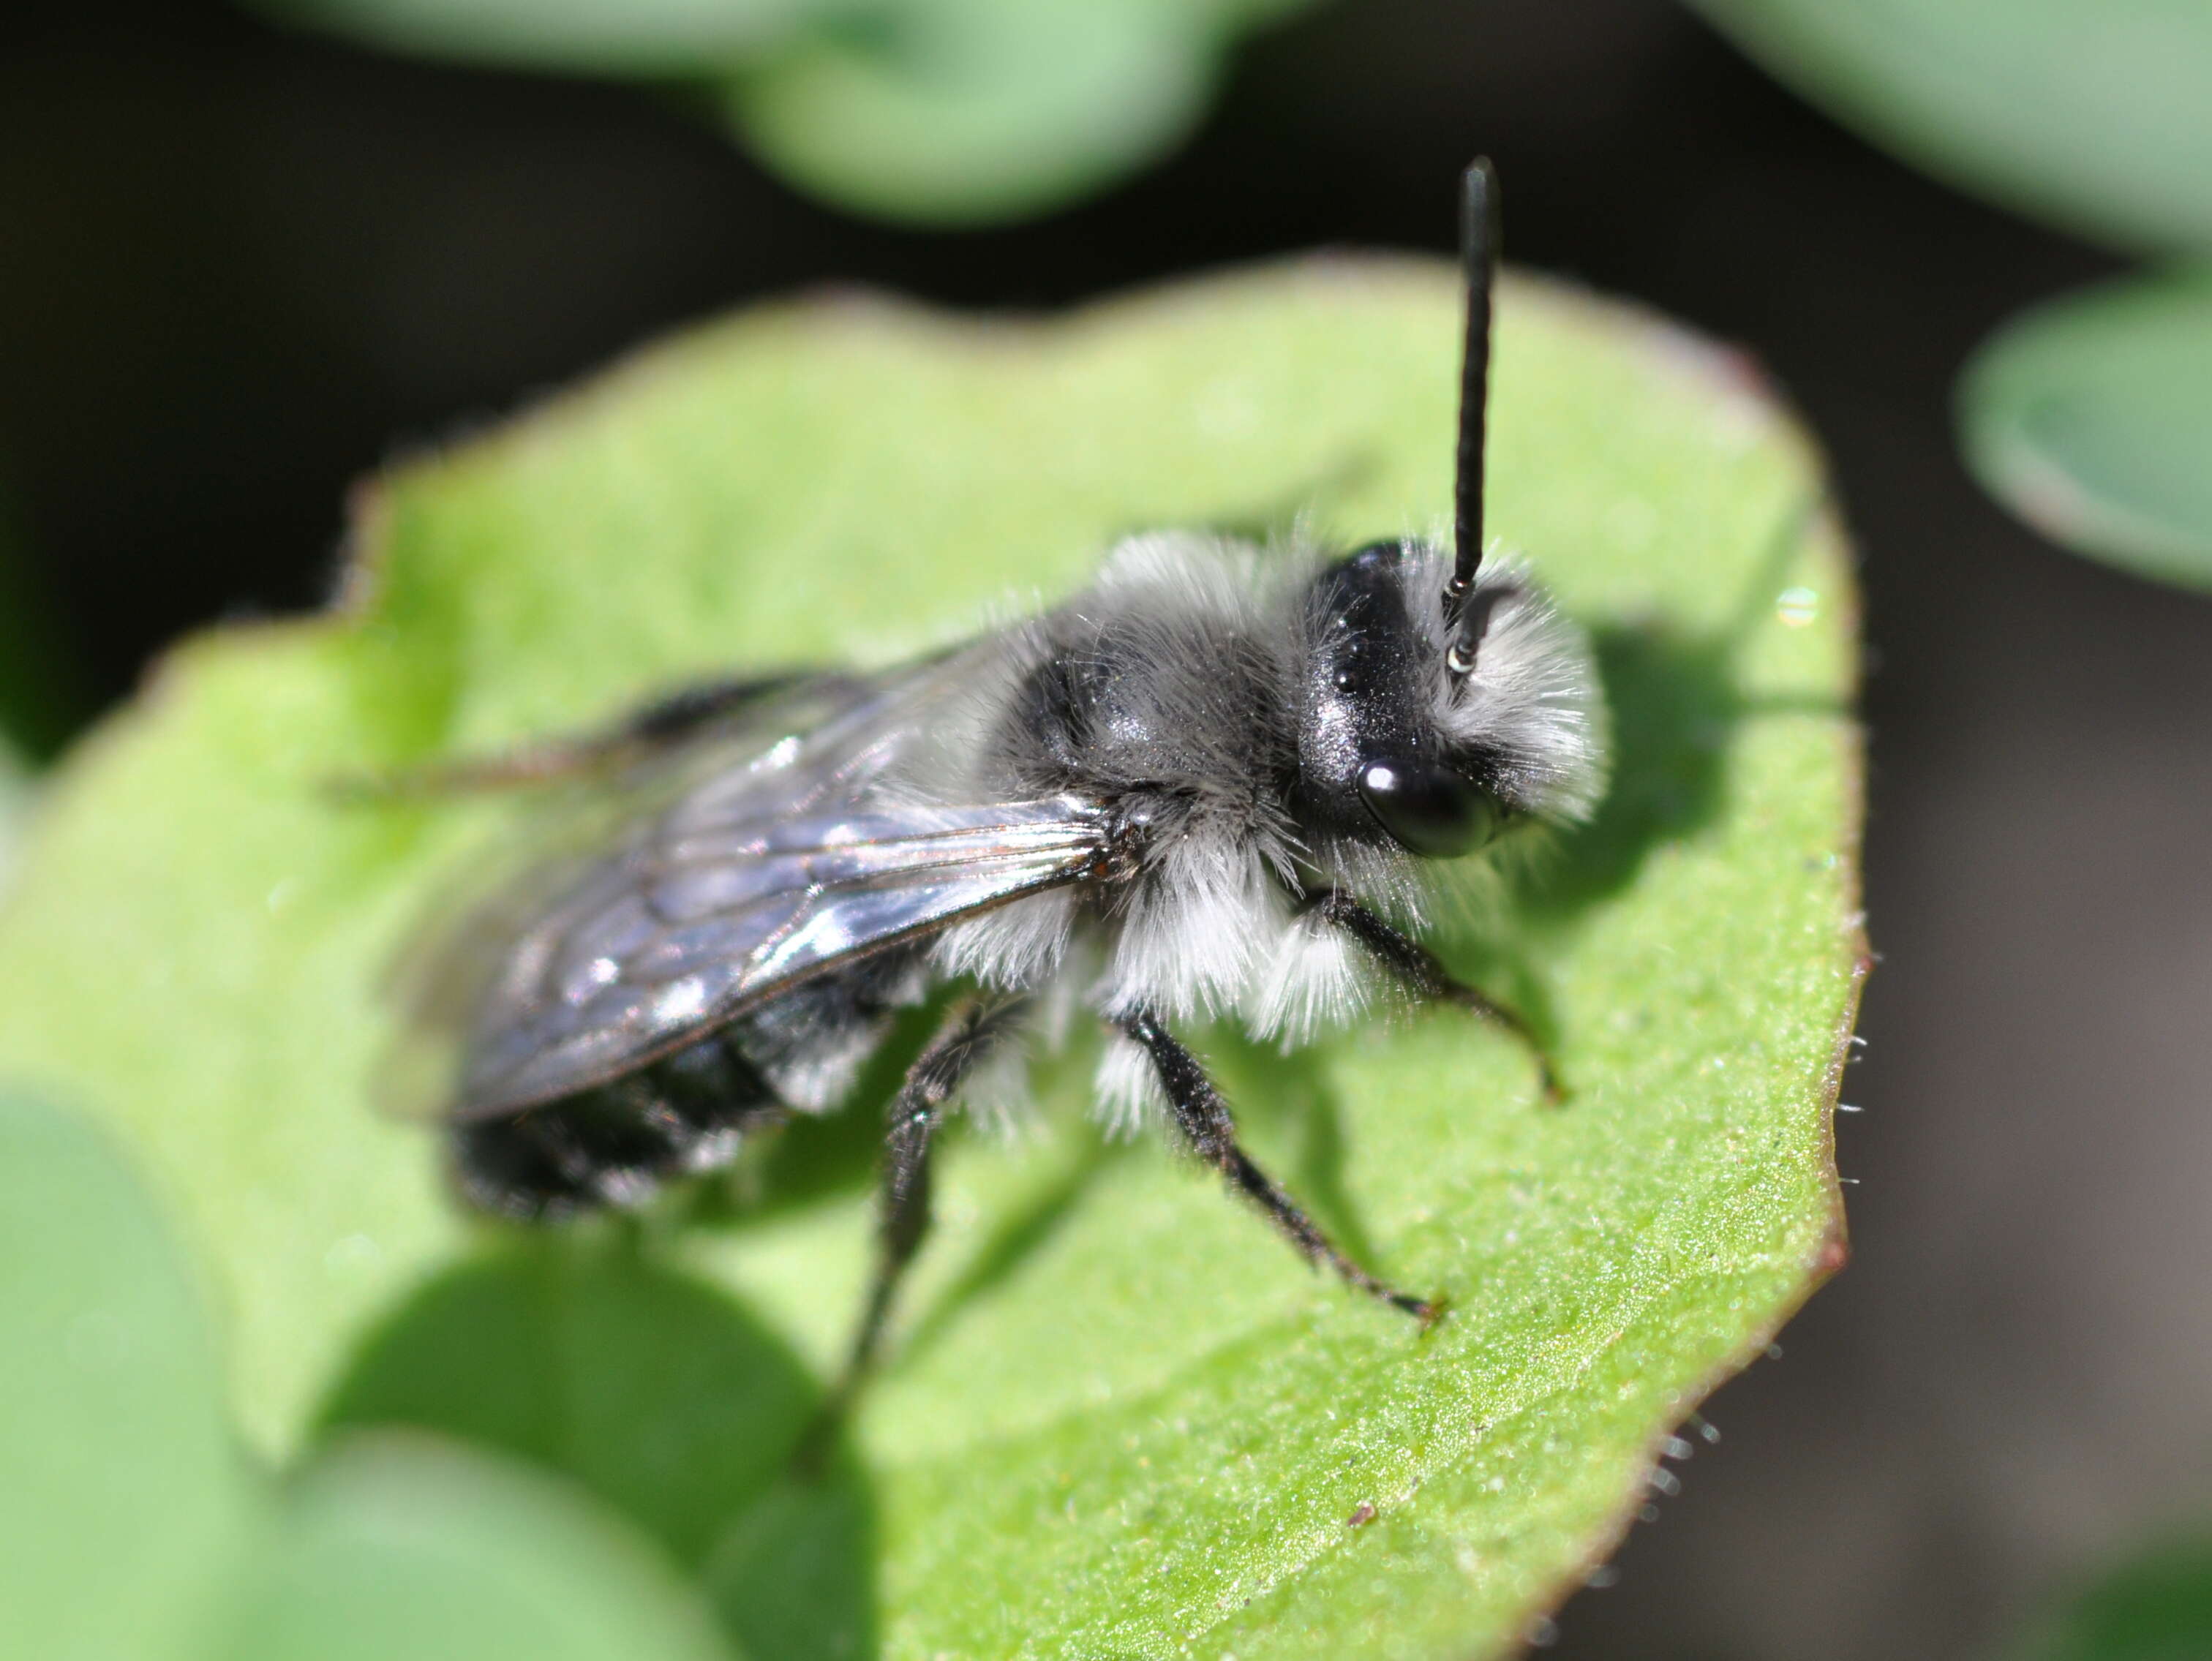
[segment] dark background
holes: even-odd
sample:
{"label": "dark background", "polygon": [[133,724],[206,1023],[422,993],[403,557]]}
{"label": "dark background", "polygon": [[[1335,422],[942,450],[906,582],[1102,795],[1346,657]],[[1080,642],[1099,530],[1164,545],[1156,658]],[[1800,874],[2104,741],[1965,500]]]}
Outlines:
{"label": "dark background", "polygon": [[2212,816],[2212,610],[2059,555],[1981,499],[1952,457],[1947,391],[1963,355],[2008,311],[2113,267],[2112,260],[1929,183],[1814,114],[1664,0],[1360,0],[1318,11],[1244,52],[1212,120],[1176,159],[1093,205],[1016,230],[940,236],[862,225],[794,197],[665,96],[632,89],[433,68],[283,34],[237,11],[180,0],[0,23],[0,494],[89,711],[123,694],[162,641],[214,617],[313,605],[330,584],[344,486],[395,447],[494,416],[671,324],[796,284],[859,279],[960,304],[1037,306],[1208,265],[1328,242],[1444,247],[1455,170],[1478,148],[1502,164],[1513,258],[1650,301],[1762,356],[1830,446],[1869,590],[1872,803],[1868,875],[1878,971],[1840,1132],[1858,1258],[1785,1335],[1786,1355],[1724,1389],[1709,1409],[1724,1434],[1619,1559],[1620,1581],[1565,1610],[1557,1652],[1579,1657],[1878,1658],[1986,1652],[2054,1587],[2161,1524],[2212,1513],[2212,1209],[2203,1203],[2212,1162],[2212,905],[2203,875]]}

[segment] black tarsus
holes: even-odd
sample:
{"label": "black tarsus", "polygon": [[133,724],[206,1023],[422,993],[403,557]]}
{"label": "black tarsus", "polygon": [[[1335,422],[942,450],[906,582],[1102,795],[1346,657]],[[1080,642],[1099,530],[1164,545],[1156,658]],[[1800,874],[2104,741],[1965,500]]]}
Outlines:
{"label": "black tarsus", "polygon": [[1346,1258],[1284,1191],[1254,1163],[1240,1145],[1231,1112],[1194,1054],[1177,1040],[1153,1011],[1142,1010],[1111,1020],[1115,1028],[1145,1049],[1167,1097],[1176,1125],[1196,1153],[1224,1176],[1231,1186],[1254,1202],[1273,1225],[1309,1259],[1328,1267],[1351,1285],[1417,1318],[1425,1329],[1445,1312],[1442,1300],[1418,1298],[1398,1291],[1373,1276]]}
{"label": "black tarsus", "polygon": [[1495,170],[1487,158],[1477,157],[1462,177],[1461,247],[1466,294],[1465,332],[1462,367],[1455,476],[1455,570],[1444,592],[1447,621],[1455,623],[1481,561],[1484,538],[1486,419],[1494,282],[1500,245],[1499,191]]}
{"label": "black tarsus", "polygon": [[1308,910],[1323,922],[1350,935],[1419,998],[1455,1004],[1499,1027],[1527,1048],[1538,1071],[1540,1087],[1547,1102],[1555,1106],[1565,1100],[1565,1092],[1550,1054],[1524,1015],[1451,976],[1430,950],[1351,896],[1335,889],[1322,889],[1306,895]]}
{"label": "black tarsus", "polygon": [[876,1358],[897,1286],[927,1232],[931,1211],[931,1148],[945,1106],[975,1068],[1018,1027],[1029,1005],[1024,997],[963,1000],[951,1009],[937,1034],[913,1063],[887,1109],[884,1159],[879,1175],[878,1259],[869,1295],[843,1367],[813,1424],[800,1441],[793,1463],[803,1472],[818,1471],[828,1442]]}

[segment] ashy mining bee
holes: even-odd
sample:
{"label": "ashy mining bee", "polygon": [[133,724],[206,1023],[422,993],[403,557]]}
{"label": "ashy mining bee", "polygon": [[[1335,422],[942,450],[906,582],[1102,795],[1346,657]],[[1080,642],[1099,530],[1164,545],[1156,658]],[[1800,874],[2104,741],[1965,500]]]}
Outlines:
{"label": "ashy mining bee", "polygon": [[1093,1010],[1109,1030],[1097,1095],[1109,1118],[1157,1114],[1303,1252],[1356,1288],[1426,1321],[1438,1306],[1389,1286],[1346,1258],[1242,1148],[1230,1109],[1177,1029],[1221,1016],[1291,1043],[1355,1016],[1378,981],[1461,1005],[1528,1037],[1514,1014],[1452,979],[1415,937],[1440,864],[1473,855],[1516,827],[1583,815],[1602,773],[1593,674],[1585,644],[1516,564],[1484,559],[1484,446],[1497,230],[1495,174],[1480,160],[1464,174],[1462,230],[1467,295],[1453,549],[1416,539],[1377,542],[1342,555],[1270,554],[1219,536],[1173,530],[1132,536],[1111,550],[1094,583],[1054,609],[921,662],[876,672],[803,672],[699,688],[653,706],[605,735],[422,774],[434,786],[589,771],[606,813],[598,834],[450,925],[416,982],[416,1012],[450,1060],[433,1088],[465,1195],[487,1209],[532,1220],[638,1201],[670,1177],[718,1166],[757,1128],[839,1106],[898,1010],[950,982],[961,990],[888,1106],[878,1276],[853,1343],[848,1382],[864,1371],[927,1219],[932,1138],[973,1073],[1048,1002]]}

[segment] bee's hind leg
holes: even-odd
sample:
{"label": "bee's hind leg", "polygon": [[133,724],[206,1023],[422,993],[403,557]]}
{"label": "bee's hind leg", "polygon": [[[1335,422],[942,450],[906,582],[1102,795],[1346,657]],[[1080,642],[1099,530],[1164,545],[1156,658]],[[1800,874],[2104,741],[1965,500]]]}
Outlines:
{"label": "bee's hind leg", "polygon": [[1524,1046],[1536,1067],[1543,1100],[1555,1106],[1566,1097],[1550,1051],[1521,1013],[1451,976],[1431,952],[1353,898],[1336,889],[1322,889],[1306,895],[1309,913],[1352,937],[1417,998],[1453,1003],[1497,1026]]}
{"label": "bee's hind leg", "polygon": [[964,1000],[953,1008],[933,1040],[912,1064],[888,1107],[884,1149],[879,1182],[878,1258],[871,1290],[842,1370],[796,1451],[794,1464],[803,1474],[818,1470],[831,1436],[877,1357],[896,1288],[928,1228],[931,1202],[931,1148],[945,1107],[968,1076],[1017,1028],[1029,1004],[1025,997]]}
{"label": "bee's hind leg", "polygon": [[1419,1298],[1395,1289],[1348,1259],[1295,1203],[1242,1149],[1230,1109],[1193,1052],[1176,1039],[1156,1013],[1141,1010],[1111,1021],[1116,1030],[1145,1049],[1168,1099],[1176,1125],[1199,1155],[1220,1172],[1235,1189],[1254,1202],[1279,1231],[1309,1259],[1330,1268],[1350,1285],[1415,1318],[1426,1328],[1442,1316],[1443,1300]]}

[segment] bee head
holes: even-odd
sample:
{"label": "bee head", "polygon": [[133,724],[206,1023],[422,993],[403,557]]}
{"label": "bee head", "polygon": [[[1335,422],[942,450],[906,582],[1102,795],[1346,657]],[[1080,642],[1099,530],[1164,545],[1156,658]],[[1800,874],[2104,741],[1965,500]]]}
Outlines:
{"label": "bee head", "polygon": [[1460,597],[1449,592],[1451,556],[1424,542],[1374,543],[1320,569],[1306,591],[1298,691],[1298,778],[1293,810],[1311,842],[1381,843],[1423,858],[1452,858],[1478,851],[1517,822],[1577,817],[1594,795],[1596,747],[1589,664],[1580,639],[1516,567],[1491,564]]}
{"label": "bee head", "polygon": [[1497,175],[1479,158],[1462,174],[1460,220],[1465,306],[1452,549],[1416,541],[1374,543],[1323,568],[1311,579],[1301,621],[1297,776],[1292,807],[1310,847],[1381,846],[1431,858],[1474,852],[1520,820],[1574,818],[1589,808],[1598,769],[1593,675],[1583,644],[1517,569],[1483,562],[1486,434],[1492,312],[1499,239]]}

